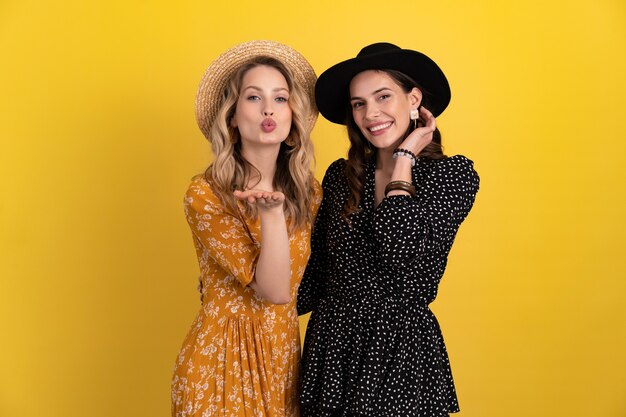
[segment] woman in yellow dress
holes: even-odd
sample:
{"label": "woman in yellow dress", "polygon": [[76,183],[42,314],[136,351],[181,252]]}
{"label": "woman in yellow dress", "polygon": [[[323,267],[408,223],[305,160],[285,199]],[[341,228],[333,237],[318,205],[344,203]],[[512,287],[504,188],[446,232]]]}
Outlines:
{"label": "woman in yellow dress", "polygon": [[201,130],[211,143],[215,159],[205,172],[192,180],[184,199],[186,217],[191,228],[201,272],[202,305],[177,357],[172,383],[172,417],[240,416],[259,417],[298,417],[300,343],[296,305],[297,289],[308,260],[311,224],[321,201],[321,187],[312,174],[313,150],[309,135],[317,116],[313,93],[316,76],[310,65],[298,52],[287,46],[272,41],[253,41],[238,45],[222,54],[210,65],[201,81],[196,102],[196,117]]}

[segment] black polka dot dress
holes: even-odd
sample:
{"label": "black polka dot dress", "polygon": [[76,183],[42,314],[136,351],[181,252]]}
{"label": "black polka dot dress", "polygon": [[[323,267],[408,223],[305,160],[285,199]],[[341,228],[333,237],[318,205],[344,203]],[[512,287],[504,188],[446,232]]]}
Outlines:
{"label": "black polka dot dress", "polygon": [[351,216],[352,226],[341,220],[341,210],[350,192],[344,175],[345,159],[338,160],[329,167],[323,182],[324,195],[312,236],[312,253],[298,295],[298,313],[303,314],[312,311],[305,340],[302,362],[301,412],[303,417],[360,416],[392,417],[405,416],[436,417],[459,411],[449,360],[438,323],[428,306],[435,298],[457,230],[471,209],[478,189],[479,179],[470,160],[461,155],[439,160],[420,158],[412,172],[417,191],[415,197],[401,195],[387,197],[374,209],[374,162],[368,163],[361,211]]}

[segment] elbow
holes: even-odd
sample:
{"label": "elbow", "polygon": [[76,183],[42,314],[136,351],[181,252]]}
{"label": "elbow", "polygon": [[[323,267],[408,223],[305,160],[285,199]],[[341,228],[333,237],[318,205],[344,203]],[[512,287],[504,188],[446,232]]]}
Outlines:
{"label": "elbow", "polygon": [[258,272],[251,286],[263,300],[272,304],[282,305],[291,303],[293,299],[290,282],[291,274],[285,276],[284,279],[276,279],[276,276],[269,276],[266,274],[259,276]]}
{"label": "elbow", "polygon": [[291,296],[290,292],[286,291],[288,292],[277,293],[270,296],[266,296],[265,299],[272,304],[281,305],[289,304],[292,300],[292,296]]}
{"label": "elbow", "polygon": [[288,304],[293,300],[292,296],[289,286],[281,289],[272,288],[274,289],[269,289],[259,285],[257,282],[253,282],[251,286],[255,291],[258,296],[265,301],[272,304],[281,305]]}

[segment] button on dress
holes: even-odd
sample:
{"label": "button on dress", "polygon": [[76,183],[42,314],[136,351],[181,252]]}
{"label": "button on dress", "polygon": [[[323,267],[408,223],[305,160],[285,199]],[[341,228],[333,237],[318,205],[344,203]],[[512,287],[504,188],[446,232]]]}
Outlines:
{"label": "button on dress", "polygon": [[374,160],[367,163],[363,197],[359,212],[351,215],[351,225],[342,220],[341,211],[350,192],[344,175],[345,159],[337,160],[329,167],[323,181],[324,198],[314,227],[311,258],[299,290],[297,307],[299,315],[312,311],[306,334],[302,362],[301,412],[304,417],[357,416],[395,417],[402,416],[436,417],[459,411],[449,360],[439,325],[429,306],[435,298],[457,230],[471,209],[479,186],[479,178],[470,160],[461,155],[438,160],[419,158],[412,170],[413,182],[417,188],[416,197],[401,195],[386,197],[374,208],[375,169]]}
{"label": "button on dress", "polygon": [[[248,285],[253,279],[261,243],[260,220],[246,220],[248,232],[238,216],[227,212],[202,175],[192,181],[185,196],[185,213],[192,232],[200,268],[203,287],[202,305],[184,341],[176,361],[171,388],[173,417],[298,417],[300,342],[296,303],[297,288],[304,272],[310,251],[310,224],[299,228],[289,234],[292,276],[291,283],[292,302],[284,305],[274,305],[260,298]],[[321,186],[315,181],[312,209],[315,213],[321,202]]]}

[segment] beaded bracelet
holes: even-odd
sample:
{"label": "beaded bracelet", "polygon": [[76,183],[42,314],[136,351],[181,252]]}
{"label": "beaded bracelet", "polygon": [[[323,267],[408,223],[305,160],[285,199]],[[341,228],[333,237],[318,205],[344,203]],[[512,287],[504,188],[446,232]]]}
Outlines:
{"label": "beaded bracelet", "polygon": [[406,149],[401,148],[397,148],[393,151],[392,158],[396,159],[399,156],[403,156],[407,157],[411,159],[411,166],[414,167],[417,161],[417,156],[412,152]]}
{"label": "beaded bracelet", "polygon": [[395,152],[398,151],[403,152],[410,155],[416,160],[418,159],[417,155],[414,154],[414,153],[407,149],[401,148],[397,148],[393,151]]}
{"label": "beaded bracelet", "polygon": [[388,193],[395,190],[399,190],[407,192],[413,197],[415,196],[416,192],[415,186],[406,181],[397,180],[389,182],[386,186],[384,193],[387,198]]}

